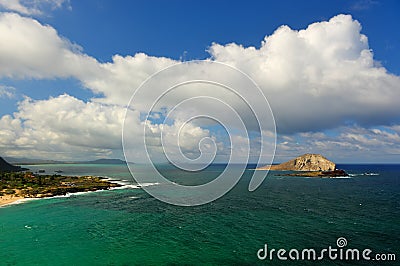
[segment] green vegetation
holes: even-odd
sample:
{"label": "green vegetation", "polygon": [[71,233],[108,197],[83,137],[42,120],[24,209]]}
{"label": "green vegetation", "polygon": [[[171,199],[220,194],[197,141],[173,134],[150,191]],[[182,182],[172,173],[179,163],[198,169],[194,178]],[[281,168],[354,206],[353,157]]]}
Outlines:
{"label": "green vegetation", "polygon": [[48,175],[37,175],[30,172],[13,172],[9,173],[0,173],[0,196],[13,194],[17,196],[38,198],[43,197],[49,197],[59,195],[64,195],[68,193],[102,190],[120,186],[120,185],[108,182],[99,177],[87,176],[80,177],[74,176]]}

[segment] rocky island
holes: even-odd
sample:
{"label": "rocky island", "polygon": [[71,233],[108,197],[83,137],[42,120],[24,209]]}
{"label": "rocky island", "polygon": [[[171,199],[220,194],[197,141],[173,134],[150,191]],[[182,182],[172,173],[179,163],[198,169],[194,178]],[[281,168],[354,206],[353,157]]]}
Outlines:
{"label": "rocky island", "polygon": [[118,187],[122,185],[112,183],[100,177],[90,176],[75,176],[47,175],[36,174],[27,171],[21,172],[21,168],[9,164],[0,157],[0,206],[25,198],[40,198],[57,196],[69,193],[94,191],[99,190],[107,190],[114,187]]}
{"label": "rocky island", "polygon": [[289,161],[282,163],[278,165],[267,165],[256,169],[259,170],[286,171],[294,171],[297,173],[289,173],[284,175],[291,176],[295,176],[318,177],[328,177],[349,176],[344,170],[336,169],[336,164],[319,154],[305,154]]}

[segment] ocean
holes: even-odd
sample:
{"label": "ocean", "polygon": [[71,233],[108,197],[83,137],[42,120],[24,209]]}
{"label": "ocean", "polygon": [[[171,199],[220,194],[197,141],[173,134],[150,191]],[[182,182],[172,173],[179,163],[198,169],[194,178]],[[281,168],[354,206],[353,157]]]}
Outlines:
{"label": "ocean", "polygon": [[[166,204],[148,195],[143,189],[132,186],[110,191],[100,191],[47,199],[34,200],[19,204],[0,208],[0,265],[288,265],[314,265],[316,261],[309,260],[285,261],[275,255],[262,260],[256,255],[259,251],[263,254],[266,246],[270,249],[286,249],[286,258],[290,250],[314,249],[319,251],[330,246],[338,249],[338,238],[346,241],[344,248],[364,250],[371,249],[373,254],[395,254],[397,261],[347,260],[331,259],[327,255],[319,261],[319,265],[400,265],[400,165],[338,165],[349,173],[351,177],[328,179],[280,176],[278,172],[271,172],[258,189],[252,193],[247,190],[252,170],[248,169],[235,187],[223,197],[208,204],[194,207],[182,207]],[[45,169],[47,174],[62,169],[64,175],[96,175],[110,177],[129,184],[133,180],[125,165],[108,165],[62,164],[27,166],[32,170]],[[224,169],[224,165],[213,165],[201,172],[192,174],[178,170],[168,165],[161,165],[160,168],[172,181],[188,185],[201,184],[214,178]],[[146,172],[146,166],[135,165],[135,171]]]}

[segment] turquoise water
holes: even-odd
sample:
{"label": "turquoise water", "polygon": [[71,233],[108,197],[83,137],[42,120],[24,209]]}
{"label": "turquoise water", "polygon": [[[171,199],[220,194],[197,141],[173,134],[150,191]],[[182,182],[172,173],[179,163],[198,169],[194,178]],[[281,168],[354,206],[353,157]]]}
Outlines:
{"label": "turquoise water", "polygon": [[[273,261],[260,261],[257,257],[257,251],[267,243],[270,248],[298,249],[309,248],[321,249],[336,245],[336,238],[343,237],[347,238],[349,248],[372,249],[374,253],[396,253],[397,262],[384,262],[384,265],[398,265],[400,242],[400,165],[343,165],[342,168],[355,175],[351,178],[335,179],[321,179],[278,176],[271,172],[260,188],[253,192],[247,191],[251,170],[247,170],[237,186],[225,196],[209,204],[196,207],[179,207],[166,204],[151,197],[141,189],[124,189],[89,193],[63,198],[36,200],[21,204],[0,208],[0,265],[258,265],[311,265],[315,263],[307,261],[288,262],[280,261],[275,257]],[[34,170],[45,169],[48,174],[61,169],[64,174],[84,175],[89,174],[107,176],[122,180],[132,180],[126,166],[116,165],[42,165],[28,167]],[[179,171],[169,166],[160,166],[164,173],[173,181],[184,184],[200,184],[208,181],[216,176],[225,166],[215,165],[196,175]],[[364,261],[332,261],[326,258],[320,265],[371,265]],[[147,171],[145,166],[136,166],[136,171]],[[375,173],[379,175],[360,175],[364,173]]]}

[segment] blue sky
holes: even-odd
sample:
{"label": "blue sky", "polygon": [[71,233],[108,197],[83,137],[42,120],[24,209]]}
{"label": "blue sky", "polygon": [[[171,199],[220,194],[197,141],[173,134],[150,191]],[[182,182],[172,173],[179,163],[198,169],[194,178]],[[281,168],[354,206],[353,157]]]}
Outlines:
{"label": "blue sky", "polygon": [[188,59],[201,59],[208,56],[203,50],[213,42],[222,43],[236,42],[248,46],[259,46],[261,39],[267,34],[271,34],[278,26],[286,24],[295,29],[301,29],[311,23],[329,18],[340,13],[351,14],[356,19],[362,21],[364,33],[370,37],[370,44],[374,49],[378,60],[387,60],[387,66],[390,71],[398,71],[398,57],[392,58],[390,49],[396,49],[395,45],[399,43],[399,37],[396,33],[388,36],[387,31],[394,30],[399,23],[398,11],[400,7],[399,1],[330,1],[321,5],[320,1],[249,1],[245,3],[228,1],[134,1],[122,4],[116,4],[111,1],[78,1],[74,3],[73,12],[63,11],[43,21],[55,26],[61,34],[82,45],[88,53],[107,61],[116,53],[124,55],[142,52],[157,56],[166,56],[178,59],[184,51],[188,51]]}
{"label": "blue sky", "polygon": [[398,13],[400,6],[399,1],[345,1],[326,1],[322,5],[321,1],[229,1],[123,1],[91,0],[87,1],[71,1],[72,10],[64,9],[57,9],[47,16],[36,17],[39,21],[52,26],[62,35],[84,47],[86,53],[104,62],[109,61],[114,54],[131,55],[140,52],[156,56],[163,56],[178,59],[186,53],[185,59],[206,59],[209,55],[205,51],[212,42],[223,44],[232,42],[239,43],[245,46],[260,46],[260,41],[267,35],[272,34],[280,25],[287,25],[294,29],[302,29],[311,23],[328,19],[338,14],[350,14],[362,23],[363,31],[368,37],[376,59],[382,62],[387,69],[396,74],[400,73],[400,54],[393,52],[399,49],[400,37],[395,31],[400,24]]}
{"label": "blue sky", "polygon": [[[154,72],[175,62],[212,58],[219,61],[234,62],[235,66],[244,71],[252,68],[241,64],[229,47],[230,42],[245,48],[252,46],[261,53],[265,36],[273,36],[282,25],[288,25],[293,32],[304,30],[311,24],[329,21],[340,14],[351,15],[351,21],[341,17],[343,24],[349,23],[350,33],[345,30],[341,34],[351,36],[362,34],[368,38],[367,47],[362,47],[363,43],[349,43],[357,50],[337,64],[337,72],[341,67],[340,62],[346,62],[360,56],[362,50],[372,50],[373,62],[368,77],[372,79],[379,68],[386,70],[385,76],[366,82],[374,85],[362,92],[363,85],[354,85],[350,79],[341,83],[368,95],[387,95],[362,102],[354,100],[355,111],[347,106],[353,102],[347,102],[342,115],[340,105],[332,107],[329,112],[338,112],[337,116],[332,115],[332,126],[310,116],[320,110],[309,110],[304,119],[312,122],[304,123],[285,117],[285,111],[276,113],[278,134],[277,158],[283,159],[304,152],[320,152],[340,161],[377,161],[376,157],[368,155],[368,151],[381,154],[378,161],[398,162],[400,157],[399,123],[398,108],[388,99],[399,95],[399,88],[396,84],[400,71],[400,36],[397,32],[400,25],[400,2],[364,0],[344,1],[276,1],[108,1],[104,0],[76,1],[57,0],[32,2],[22,0],[1,1],[0,12],[16,16],[4,16],[3,23],[14,23],[15,29],[6,32],[12,36],[14,30],[20,32],[31,24],[38,28],[38,38],[49,38],[49,48],[44,41],[21,61],[18,44],[13,52],[0,51],[0,62],[5,65],[10,58],[17,65],[10,70],[0,70],[0,116],[4,117],[0,128],[5,136],[0,146],[3,155],[29,157],[30,149],[38,151],[36,157],[56,156],[60,159],[111,157],[122,157],[119,132],[103,132],[104,137],[111,133],[112,144],[101,143],[84,145],[74,138],[79,135],[77,128],[54,129],[61,124],[51,124],[62,116],[63,112],[59,109],[77,107],[77,113],[90,115],[94,108],[107,108],[112,105],[122,107],[120,92],[116,92],[114,87],[107,88],[96,83],[96,77],[119,71],[125,66],[143,71],[142,79],[128,84],[128,79],[111,78],[104,81],[134,87]],[[29,146],[25,138],[38,138],[41,130],[34,126],[40,124],[30,112],[42,113],[41,105],[54,106],[54,117],[46,115],[50,142],[38,139]],[[60,59],[47,57],[52,47],[79,57],[77,61],[83,70],[78,73]],[[328,95],[339,82],[335,80],[326,87],[321,95]],[[144,53],[149,65],[140,65],[136,54]],[[201,126],[202,132],[199,136],[213,134],[213,127]],[[354,78],[358,79],[367,74],[359,73],[355,66]],[[6,43],[10,40],[4,34],[0,39],[0,43]],[[361,27],[360,33],[351,23],[359,23]],[[45,33],[48,29],[55,30],[55,36]],[[296,43],[287,48],[297,52]],[[90,139],[90,130],[82,129]],[[263,78],[253,78],[262,85]],[[387,88],[380,88],[381,84],[390,84]],[[120,56],[120,66],[117,62],[116,55]],[[45,66],[33,62],[42,61]],[[241,57],[251,52],[246,50]],[[103,107],[95,106],[100,101]],[[308,101],[298,103],[307,105]],[[382,83],[377,81],[388,78]],[[220,133],[215,131],[215,138]],[[27,59],[32,54],[32,60]]]}

